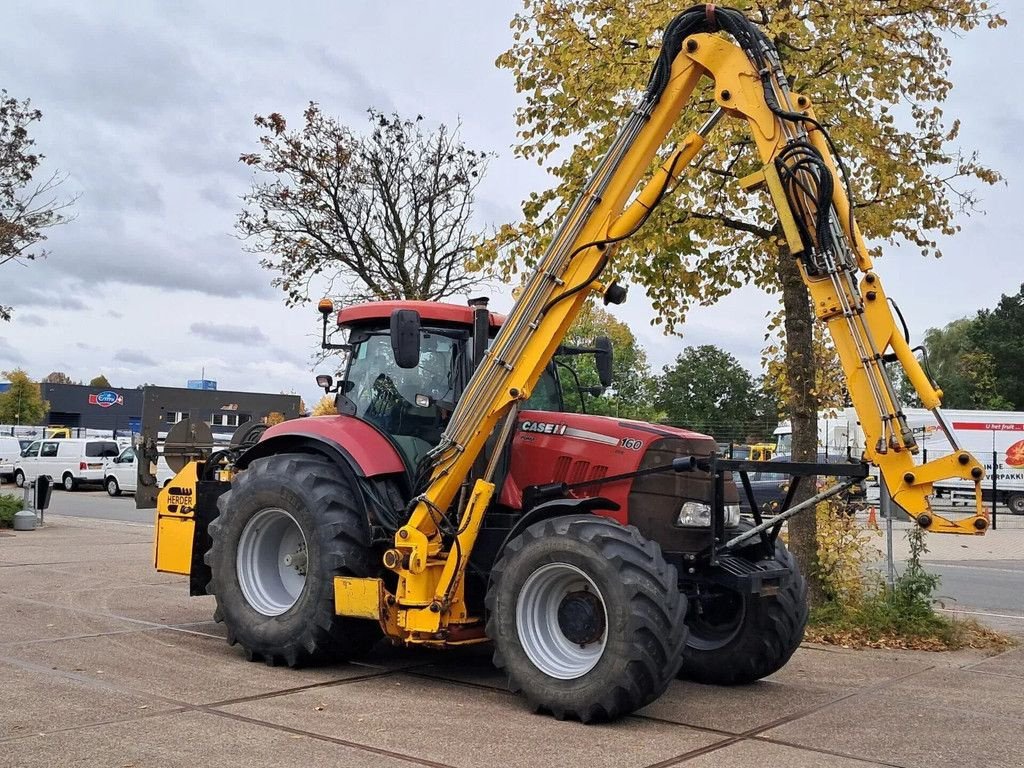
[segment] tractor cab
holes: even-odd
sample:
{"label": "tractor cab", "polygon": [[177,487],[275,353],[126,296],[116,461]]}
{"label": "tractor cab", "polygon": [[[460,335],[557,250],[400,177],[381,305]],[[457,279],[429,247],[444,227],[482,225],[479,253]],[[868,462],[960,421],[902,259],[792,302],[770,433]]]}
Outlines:
{"label": "tractor cab", "polygon": [[[320,309],[325,318],[324,349],[339,349],[345,354],[340,380],[336,384],[330,376],[318,376],[318,383],[329,392],[335,392],[338,413],[353,416],[371,424],[390,437],[402,453],[409,466],[414,468],[426,453],[438,444],[453,410],[476,365],[505,319],[503,315],[488,311],[486,299],[477,299],[467,306],[425,301],[388,301],[365,303],[343,308],[337,314],[337,326],[346,336],[345,343],[335,344],[327,341],[326,319],[334,310],[329,301],[322,302]],[[560,412],[566,410],[558,370],[568,366],[549,364],[525,406],[529,410]],[[611,379],[611,345],[605,340],[597,340],[593,349],[561,347],[560,356],[594,353],[608,361],[597,366]],[[582,401],[584,390],[573,376]]]}

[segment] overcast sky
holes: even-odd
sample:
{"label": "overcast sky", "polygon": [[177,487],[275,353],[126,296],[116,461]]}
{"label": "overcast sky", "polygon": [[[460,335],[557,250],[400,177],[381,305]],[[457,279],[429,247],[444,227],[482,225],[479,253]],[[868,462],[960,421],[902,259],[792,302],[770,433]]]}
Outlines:
{"label": "overcast sky", "polygon": [[[449,124],[461,120],[467,145],[498,153],[479,192],[477,206],[481,227],[515,219],[523,196],[546,185],[543,169],[512,157],[517,97],[510,73],[494,68],[494,58],[510,44],[508,21],[521,7],[519,0],[478,2],[227,2],[217,3],[5,1],[1,8],[0,85],[18,98],[29,97],[45,116],[33,131],[49,168],[68,172],[67,193],[79,194],[75,221],[50,233],[50,258],[23,268],[8,264],[0,274],[0,303],[15,305],[15,320],[0,326],[0,370],[22,366],[36,379],[56,369],[86,380],[102,371],[116,387],[148,383],[176,386],[204,372],[224,389],[300,392],[309,403],[316,398],[312,358],[318,338],[316,306],[287,310],[270,277],[233,237],[233,224],[250,177],[237,155],[255,148],[252,114],[279,111],[296,122],[310,99],[352,126],[362,127],[367,106]],[[946,112],[962,119],[961,142],[1006,175],[1008,184],[981,190],[985,215],[962,220],[962,233],[941,243],[946,257],[938,262],[921,258],[912,248],[895,249],[877,266],[916,334],[989,305],[1024,282],[1021,241],[1024,116],[1019,78],[1024,61],[1023,16],[1016,4],[1002,2],[1011,25],[952,41],[954,91]],[[649,324],[653,314],[639,289],[615,313],[632,324],[656,368],[672,360],[687,344],[716,343],[758,370],[765,315],[777,301],[749,286],[714,307],[694,310],[681,338],[665,338]],[[495,293],[496,307],[507,308],[510,299]]]}

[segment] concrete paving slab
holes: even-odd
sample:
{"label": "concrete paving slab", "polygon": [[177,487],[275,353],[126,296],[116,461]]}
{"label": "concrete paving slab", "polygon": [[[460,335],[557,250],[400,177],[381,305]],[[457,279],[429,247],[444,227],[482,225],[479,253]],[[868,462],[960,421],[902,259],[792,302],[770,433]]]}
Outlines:
{"label": "concrete paving slab", "polygon": [[675,722],[739,733],[767,725],[783,717],[787,717],[824,705],[856,690],[928,668],[919,657],[893,658],[880,654],[801,647],[784,668],[769,678],[747,686],[727,687],[707,686],[686,682],[677,682],[658,700],[642,710],[639,714]]}
{"label": "concrete paving slab", "polygon": [[885,688],[869,691],[764,733],[765,737],[798,746],[807,746],[892,764],[917,768],[961,768],[966,765],[990,768],[1020,768],[1024,752],[1024,719],[1012,707],[1020,705],[1020,696],[1014,689],[1016,680],[955,669],[936,669],[913,676]]}
{"label": "concrete paving slab", "polygon": [[112,617],[106,617],[54,607],[5,595],[0,595],[0,615],[3,629],[0,633],[0,647],[8,647],[16,643],[99,634],[121,631],[136,631],[142,629],[143,625]]}
{"label": "concrete paving slab", "polygon": [[62,570],[60,565],[21,565],[0,566],[0,594],[7,594],[25,597],[32,597],[41,592],[53,591],[72,588],[80,582],[80,578]]}
{"label": "concrete paving slab", "polygon": [[211,596],[189,597],[185,585],[135,585],[124,587],[92,589],[71,589],[38,593],[33,599],[61,607],[165,624],[201,623],[212,620],[215,608],[215,599]]}
{"label": "concrete paving slab", "polygon": [[265,721],[284,724],[302,724],[301,728],[322,734],[340,736],[359,743],[399,752],[415,745],[417,754],[430,760],[468,768],[578,766],[588,768],[621,768],[650,765],[714,743],[720,738],[685,726],[629,718],[612,724],[584,726],[533,714],[520,696],[401,674],[396,675],[223,707],[226,711]]}
{"label": "concrete paving slab", "polygon": [[[144,562],[149,559],[152,551],[152,543],[144,539],[120,539],[101,545],[86,542],[80,543],[63,542],[57,549],[53,546],[52,541],[36,544],[0,548],[0,565],[35,565],[95,562],[105,557]],[[101,548],[106,551],[101,555]]]}
{"label": "concrete paving slab", "polygon": [[[490,643],[445,651],[439,651],[408,657],[410,659],[417,658],[422,663],[413,670],[415,675],[436,679],[458,682],[501,690],[508,690],[508,676],[495,668],[492,661],[493,649]],[[405,649],[396,649],[403,654]]]}
{"label": "concrete paving slab", "polygon": [[768,680],[745,686],[731,687],[710,686],[681,681],[674,682],[662,697],[639,711],[639,715],[736,734],[767,725],[783,717],[800,713],[811,707],[824,705],[843,695],[843,691],[820,686],[785,684]]}
{"label": "concrete paving slab", "polygon": [[966,668],[971,671],[1002,675],[1011,677],[1024,678],[1024,649],[1016,648],[986,659]]}
{"label": "concrete paving slab", "polygon": [[[3,715],[0,719],[0,740],[108,722],[135,718],[171,709],[169,705],[149,697],[120,692],[54,674],[50,675],[13,666],[0,662],[0,686]],[[6,747],[0,746],[1,755]]]}
{"label": "concrete paving slab", "polygon": [[230,766],[237,768],[301,765],[305,768],[408,768],[415,763],[314,738],[206,713],[184,712],[122,723],[92,727],[6,742],[0,746],[0,768],[105,768],[124,767],[195,768],[199,766]]}
{"label": "concrete paving slab", "polygon": [[745,740],[693,758],[679,764],[680,768],[747,768],[751,766],[797,768],[871,768],[871,766],[892,765],[888,763],[878,763],[857,758],[849,758],[781,745],[757,741]]}
{"label": "concrete paving slab", "polygon": [[71,589],[90,588],[115,588],[137,584],[157,584],[178,585],[183,596],[188,597],[188,577],[176,574],[161,573],[153,570],[150,549],[140,554],[139,549],[135,549],[130,559],[124,559],[115,549],[102,549],[97,551],[97,559],[90,561],[56,564],[51,567],[69,577],[65,584]]}
{"label": "concrete paving slab", "polygon": [[144,632],[95,638],[80,638],[50,643],[7,646],[2,654],[58,670],[79,672],[92,678],[115,682],[127,690],[170,698],[192,704],[217,702],[314,684],[335,681],[373,673],[365,667],[343,665],[297,670],[247,662],[238,650],[220,639],[169,630],[153,630]]}
{"label": "concrete paving slab", "polygon": [[[854,650],[823,646],[801,646],[786,666],[767,679],[776,682],[818,686],[825,685],[846,690],[864,687],[927,669],[934,664],[932,656],[952,659],[944,654],[931,654],[916,652],[899,652],[864,650]],[[980,655],[962,656],[964,662],[979,659]]]}

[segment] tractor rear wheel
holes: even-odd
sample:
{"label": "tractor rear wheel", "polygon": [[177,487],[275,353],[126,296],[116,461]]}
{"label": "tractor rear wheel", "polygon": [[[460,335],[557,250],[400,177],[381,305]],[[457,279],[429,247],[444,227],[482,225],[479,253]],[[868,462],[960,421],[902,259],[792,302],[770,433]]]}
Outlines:
{"label": "tractor rear wheel", "polygon": [[686,631],[684,620],[687,599],[678,591],[676,569],[665,561],[657,544],[642,537],[636,529],[593,515],[573,515],[537,522],[508,544],[492,572],[486,600],[488,612],[487,633],[495,644],[494,663],[507,671],[514,689],[522,691],[536,710],[585,722],[614,719],[632,712],[658,698],[671,682],[681,663]]}
{"label": "tractor rear wheel", "polygon": [[[689,595],[688,636],[679,677],[706,684],[733,685],[751,683],[777,671],[785,665],[802,641],[808,614],[806,582],[793,556],[781,542],[776,542],[774,560],[791,570],[792,576],[786,586],[773,595],[744,593],[704,582],[683,586]],[[752,525],[743,521],[737,533],[748,530]],[[754,548],[746,550],[754,558],[759,550]]]}
{"label": "tractor rear wheel", "polygon": [[262,660],[271,666],[283,663],[293,667],[322,661],[347,659],[367,651],[381,636],[377,622],[337,616],[334,611],[334,577],[342,575],[365,577],[378,574],[380,561],[369,546],[368,525],[355,492],[334,462],[318,455],[282,454],[256,460],[232,481],[232,488],[218,499],[219,514],[209,525],[212,546],[205,558],[213,573],[208,591],[217,597],[216,620],[226,623],[228,643],[241,645],[249,660]]}

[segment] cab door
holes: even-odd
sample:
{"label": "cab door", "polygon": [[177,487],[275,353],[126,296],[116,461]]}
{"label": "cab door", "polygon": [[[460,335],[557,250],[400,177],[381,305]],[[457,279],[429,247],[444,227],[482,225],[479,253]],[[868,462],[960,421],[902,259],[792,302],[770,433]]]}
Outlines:
{"label": "cab door", "polygon": [[133,448],[126,448],[119,456],[115,458],[112,473],[116,477],[119,487],[124,491],[133,493],[136,489],[137,480],[136,461],[136,455]]}
{"label": "cab door", "polygon": [[42,443],[37,464],[34,469],[34,475],[48,475],[59,483],[61,479],[60,465],[62,462],[58,457],[60,441],[54,440],[44,440]]}

